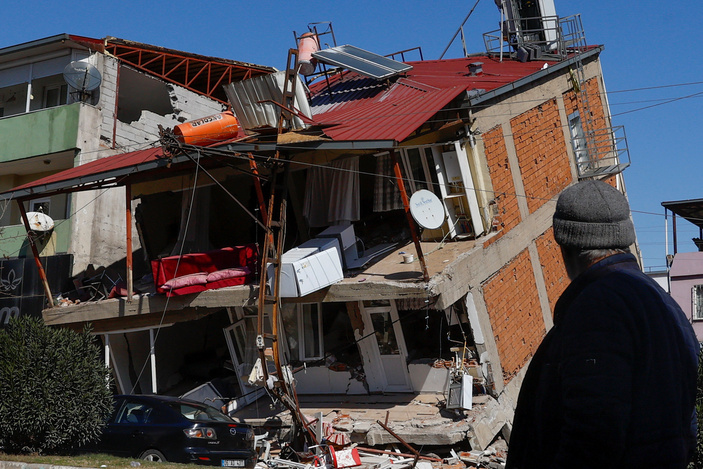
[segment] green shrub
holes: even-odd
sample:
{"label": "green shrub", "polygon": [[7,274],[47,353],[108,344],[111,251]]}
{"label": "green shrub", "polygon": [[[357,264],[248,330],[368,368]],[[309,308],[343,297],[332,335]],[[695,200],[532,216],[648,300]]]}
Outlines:
{"label": "green shrub", "polygon": [[112,397],[108,387],[110,376],[109,371],[101,359],[100,348],[87,328],[82,334],[66,329],[50,328],[40,319],[25,316],[11,320],[4,330],[0,330],[0,445],[7,452],[57,453],[96,439],[112,409]]}

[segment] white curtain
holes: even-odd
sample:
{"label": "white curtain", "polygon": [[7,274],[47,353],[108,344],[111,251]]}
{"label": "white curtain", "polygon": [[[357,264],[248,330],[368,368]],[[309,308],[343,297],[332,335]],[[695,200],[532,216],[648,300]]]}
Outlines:
{"label": "white curtain", "polygon": [[335,161],[325,166],[319,166],[308,168],[304,206],[304,215],[310,227],[324,227],[332,225],[347,224],[360,219],[359,168],[359,157],[352,157]]}

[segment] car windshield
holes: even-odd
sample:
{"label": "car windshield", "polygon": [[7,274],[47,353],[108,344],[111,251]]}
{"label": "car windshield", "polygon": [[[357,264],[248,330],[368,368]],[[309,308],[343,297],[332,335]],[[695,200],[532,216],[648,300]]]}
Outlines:
{"label": "car windshield", "polygon": [[177,403],[173,403],[171,406],[189,420],[200,421],[209,421],[230,422],[234,422],[231,418],[212,407],[204,405]]}

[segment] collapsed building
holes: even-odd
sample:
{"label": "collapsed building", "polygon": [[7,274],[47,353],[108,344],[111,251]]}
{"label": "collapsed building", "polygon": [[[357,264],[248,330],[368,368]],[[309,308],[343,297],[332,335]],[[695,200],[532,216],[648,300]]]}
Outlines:
{"label": "collapsed building", "polygon": [[[507,437],[524,368],[552,323],[551,310],[569,281],[550,227],[555,198],[564,188],[584,178],[601,178],[624,192],[623,170],[630,162],[623,130],[612,124],[599,57],[604,47],[587,45],[579,17],[538,16],[529,20],[506,19],[507,29],[486,35],[487,52],[454,59],[398,61],[346,45],[320,49],[316,26],[289,55],[288,69],[280,72],[249,64],[229,63],[247,71],[195,89],[185,77],[180,86],[150,74],[147,63],[168,59],[173,51],[111,39],[101,43],[110,54],[91,54],[166,92],[162,123],[151,119],[146,138],[153,147],[124,153],[116,142],[154,110],[133,108],[131,117],[110,116],[115,132],[95,138],[96,146],[111,147],[94,161],[75,161],[74,149],[59,172],[12,179],[0,197],[18,203],[10,218],[23,218],[30,237],[24,251],[32,251],[44,279],[54,256],[71,255],[70,285],[34,281],[49,306],[41,312],[46,324],[81,329],[86,323],[101,337],[118,392],[178,394],[215,402],[233,414],[270,427],[281,414],[247,406],[267,393],[266,377],[283,375],[268,358],[279,354],[294,372],[299,403],[337,424],[336,430],[355,440],[376,446],[395,441],[378,428],[379,412],[386,412],[386,424],[409,444],[485,447],[503,430]],[[66,244],[47,242],[62,229],[33,230],[26,212],[42,214],[35,201],[56,199],[72,199],[72,229],[91,233]],[[186,102],[208,103],[207,112],[182,119]],[[153,60],[141,63],[121,45],[155,53]],[[96,103],[78,99],[81,112],[97,113]],[[377,411],[365,420],[353,411],[373,408]],[[133,86],[152,96],[142,82]]]}

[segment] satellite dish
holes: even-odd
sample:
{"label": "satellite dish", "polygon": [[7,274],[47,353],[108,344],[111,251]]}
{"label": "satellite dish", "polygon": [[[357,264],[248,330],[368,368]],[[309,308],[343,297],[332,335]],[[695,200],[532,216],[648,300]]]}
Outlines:
{"label": "satellite dish", "polygon": [[84,60],[70,62],[64,69],[63,76],[65,81],[73,88],[83,93],[94,90],[100,86],[102,80],[101,75],[96,67]]}
{"label": "satellite dish", "polygon": [[410,212],[417,223],[424,228],[429,229],[436,229],[442,226],[445,220],[446,216],[444,207],[441,201],[435,194],[428,190],[424,189],[414,192],[410,199]]}
{"label": "satellite dish", "polygon": [[[54,228],[54,222],[52,218],[42,212],[28,212],[26,213],[29,225],[29,228],[31,231],[44,232],[48,231]],[[19,221],[22,223],[22,220]]]}

